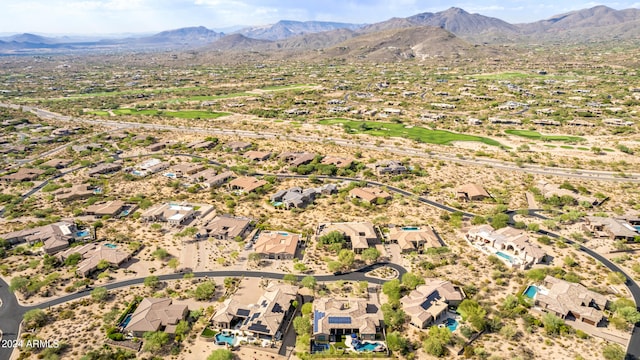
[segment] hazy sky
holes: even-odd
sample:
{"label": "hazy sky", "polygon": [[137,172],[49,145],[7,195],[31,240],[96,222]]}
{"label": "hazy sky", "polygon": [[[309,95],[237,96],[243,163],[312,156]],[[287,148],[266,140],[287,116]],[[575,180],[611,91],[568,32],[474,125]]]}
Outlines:
{"label": "hazy sky", "polygon": [[0,25],[0,33],[16,32],[96,34],[135,32],[153,32],[190,26],[205,26],[212,29],[219,29],[236,25],[260,25],[274,23],[281,19],[334,21],[357,23],[373,23],[393,17],[404,17],[423,12],[437,12],[455,6],[470,12],[499,18],[512,23],[531,22],[543,19],[559,13],[601,5],[605,5],[617,9],[640,7],[639,0],[607,2],[572,0],[473,0],[455,1],[433,0],[0,0],[0,11],[2,18]]}

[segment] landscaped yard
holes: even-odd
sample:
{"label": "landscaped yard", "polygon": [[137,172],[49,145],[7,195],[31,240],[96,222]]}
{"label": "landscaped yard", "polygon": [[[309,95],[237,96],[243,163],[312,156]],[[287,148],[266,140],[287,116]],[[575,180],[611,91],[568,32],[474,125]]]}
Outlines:
{"label": "landscaped yard", "polygon": [[319,124],[330,125],[342,124],[345,130],[350,133],[363,133],[376,136],[380,136],[399,137],[411,139],[424,143],[439,144],[449,144],[455,141],[475,141],[494,146],[501,146],[501,144],[495,140],[483,137],[471,135],[454,133],[442,130],[434,130],[421,127],[409,127],[403,124],[397,123],[378,122],[368,121],[359,121],[337,118],[335,119],[327,119],[319,121]]}
{"label": "landscaped yard", "polygon": [[550,141],[576,142],[582,142],[587,140],[581,137],[574,136],[560,135],[544,135],[536,131],[524,130],[509,129],[504,131],[506,134],[524,137],[535,140]]}

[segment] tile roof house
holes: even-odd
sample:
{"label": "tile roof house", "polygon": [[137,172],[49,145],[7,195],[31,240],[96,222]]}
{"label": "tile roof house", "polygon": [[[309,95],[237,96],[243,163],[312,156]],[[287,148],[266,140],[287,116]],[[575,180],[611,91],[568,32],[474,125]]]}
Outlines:
{"label": "tile roof house", "polygon": [[316,158],[316,154],[305,152],[285,152],[278,155],[278,159],[282,160],[295,167],[307,164],[311,162]]}
{"label": "tile roof house", "polygon": [[613,240],[620,240],[633,241],[636,237],[640,237],[640,226],[635,226],[625,219],[617,218],[609,218],[593,216],[588,216],[584,218],[585,222],[583,229],[600,238],[609,238]]}
{"label": "tile roof house", "polygon": [[467,184],[456,188],[456,199],[463,201],[481,201],[488,198],[491,198],[490,194],[480,185],[476,184]]}
{"label": "tile roof house", "polygon": [[163,331],[170,334],[175,333],[176,326],[181,320],[185,319],[188,313],[188,309],[187,305],[177,304],[172,304],[172,299],[168,298],[144,298],[140,303],[131,317],[129,323],[125,326],[124,331],[131,333],[135,336],[140,337],[146,332],[151,331]]}
{"label": "tile roof house", "polygon": [[102,163],[90,169],[87,174],[92,177],[98,175],[105,174],[109,174],[118,171],[122,169],[122,165],[117,163]]}
{"label": "tile roof house", "polygon": [[71,248],[57,255],[62,262],[72,254],[75,253],[82,255],[82,259],[78,264],[76,272],[79,275],[87,277],[97,269],[101,261],[106,261],[111,266],[118,267],[127,261],[131,259],[131,253],[120,250],[119,248],[102,244],[89,243],[81,246]]}
{"label": "tile roof house", "polygon": [[227,215],[220,216],[217,216],[206,224],[204,227],[208,237],[223,240],[232,240],[239,237],[243,237],[251,228],[251,219],[246,218],[234,217]]}
{"label": "tile roof house", "polygon": [[200,184],[206,188],[211,188],[223,185],[226,182],[230,179],[235,178],[235,174],[230,171],[226,171],[222,173],[218,174],[215,169],[206,169],[189,176],[189,182]]}
{"label": "tile roof house", "polygon": [[318,197],[323,194],[332,194],[337,192],[337,186],[333,184],[326,184],[322,186],[315,188],[303,189],[299,187],[295,187],[285,190],[281,190],[277,192],[270,197],[270,201],[273,203],[281,202],[285,209],[296,208],[302,208],[312,203]]}
{"label": "tile roof house", "polygon": [[272,153],[267,151],[248,151],[243,154],[243,157],[251,161],[263,161],[267,160],[271,157]]}
{"label": "tile roof house", "polygon": [[185,176],[192,175],[205,170],[205,166],[200,163],[180,163],[172,166],[170,170],[177,175],[181,176]]}
{"label": "tile roof house", "polygon": [[538,246],[530,242],[528,237],[525,231],[517,229],[511,227],[507,227],[496,230],[487,224],[471,227],[465,237],[468,241],[478,247],[483,251],[488,253],[495,254],[507,262],[510,266],[524,269],[541,262],[545,259],[546,255],[545,251]]}
{"label": "tile roof house", "polygon": [[312,337],[317,341],[338,341],[342,335],[358,334],[362,340],[375,340],[377,334],[382,332],[383,324],[382,320],[383,318],[382,313],[377,305],[370,303],[368,300],[359,298],[339,299],[325,297],[316,299],[313,301],[313,320]]}
{"label": "tile roof house", "polygon": [[55,158],[41,164],[41,165],[58,169],[64,168],[70,165],[74,161],[71,159],[63,159]]}
{"label": "tile roof house", "polygon": [[231,190],[240,190],[246,193],[252,192],[261,187],[267,184],[267,181],[255,178],[256,177],[242,177],[233,180],[228,184]]}
{"label": "tile roof house", "polygon": [[592,325],[597,327],[605,318],[603,311],[608,305],[608,301],[606,297],[593,291],[589,290],[584,286],[580,284],[568,282],[551,276],[546,276],[543,283],[544,288],[548,291],[538,291],[534,299],[536,306],[540,307],[544,312],[550,312],[563,319],[568,319],[578,321]]}
{"label": "tile roof house", "polygon": [[343,222],[341,223],[323,223],[319,225],[316,234],[317,238],[323,236],[333,231],[337,231],[344,235],[347,242],[355,253],[360,253],[365,249],[369,248],[373,244],[379,241],[379,239],[372,223],[368,222]]}
{"label": "tile roof house", "polygon": [[400,174],[404,173],[408,171],[407,167],[402,164],[403,163],[398,161],[392,160],[387,160],[383,161],[380,161],[374,164],[373,167],[377,175],[394,174]]}
{"label": "tile roof house", "polygon": [[41,250],[48,254],[54,254],[69,247],[70,243],[76,240],[91,236],[87,231],[86,235],[83,231],[80,235],[77,228],[74,223],[62,221],[60,222],[38,227],[7,233],[0,236],[11,244],[26,242],[31,245],[41,242],[44,244]]}
{"label": "tile roof house", "polygon": [[194,207],[187,204],[174,204],[166,203],[153,206],[141,214],[141,218],[143,221],[166,222],[172,225],[180,225],[184,222],[195,217]]}
{"label": "tile roof house", "polygon": [[381,199],[387,201],[392,199],[391,195],[385,191],[379,188],[371,187],[364,187],[362,188],[355,188],[349,191],[349,195],[353,198],[359,199],[373,204],[377,202]]}
{"label": "tile roof house", "polygon": [[[130,214],[135,211],[136,205],[131,204],[127,204],[123,201],[119,200],[116,200],[103,203],[99,203],[88,206],[85,210],[85,214],[89,215],[93,215],[99,218],[104,216],[108,216],[113,218],[119,216],[125,216]],[[123,210],[127,208],[128,212],[124,215]]]}
{"label": "tile roof house", "polygon": [[85,184],[77,184],[79,185],[74,185],[70,188],[62,188],[57,190],[53,193],[56,197],[57,200],[64,202],[72,201],[82,199],[86,199],[93,196],[96,192],[91,185]]}
{"label": "tile roof house", "polygon": [[438,322],[446,313],[448,308],[457,306],[466,297],[463,291],[459,286],[454,286],[451,282],[437,279],[426,279],[425,284],[419,286],[409,294],[400,299],[401,306],[404,311],[410,318],[410,324],[421,329],[424,329]]}
{"label": "tile roof house", "polygon": [[335,156],[327,156],[322,159],[321,163],[323,164],[330,165],[334,165],[339,168],[347,168],[351,166],[353,162],[353,160],[347,158]]}
{"label": "tile roof house", "polygon": [[301,235],[277,231],[262,231],[259,235],[255,243],[254,248],[254,252],[261,254],[264,259],[292,259],[295,255]]}
{"label": "tile roof house", "polygon": [[420,227],[416,226],[406,227],[396,227],[390,227],[388,236],[389,242],[397,244],[400,246],[402,252],[412,252],[416,251],[420,253],[426,248],[431,247],[438,247],[442,246],[438,237],[432,227]]}
{"label": "tile roof house", "polygon": [[13,173],[0,177],[1,181],[11,182],[15,182],[32,181],[37,179],[41,175],[45,173],[45,170],[26,168],[20,168],[17,172]]}
{"label": "tile roof house", "polygon": [[252,145],[251,143],[247,142],[239,141],[235,141],[237,142],[230,142],[226,144],[225,144],[224,148],[231,150],[233,152],[238,152],[249,149]]}
{"label": "tile roof house", "polygon": [[295,309],[292,305],[297,297],[298,286],[283,284],[270,284],[256,304],[246,304],[239,298],[235,296],[225,300],[212,316],[211,322],[214,327],[224,329],[230,329],[236,327],[243,331],[248,332],[261,339],[278,340],[284,332],[286,324],[284,320],[288,318]]}

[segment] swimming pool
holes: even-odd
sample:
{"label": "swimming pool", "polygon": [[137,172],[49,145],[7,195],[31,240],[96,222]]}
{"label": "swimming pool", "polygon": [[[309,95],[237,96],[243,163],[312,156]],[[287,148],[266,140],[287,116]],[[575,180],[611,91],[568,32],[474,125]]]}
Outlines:
{"label": "swimming pool", "polygon": [[120,326],[123,328],[125,328],[131,320],[132,314],[131,314],[126,315],[126,316],[122,322]]}
{"label": "swimming pool", "polygon": [[537,293],[538,290],[536,286],[530,285],[532,286],[528,286],[526,290],[524,291],[524,295],[531,299],[533,299]]}
{"label": "swimming pool", "polygon": [[418,231],[419,229],[419,227],[402,227],[401,229],[404,231]]}
{"label": "swimming pool", "polygon": [[637,230],[636,231],[640,233],[640,226],[635,226],[633,227]]}
{"label": "swimming pool", "polygon": [[450,318],[448,318],[445,323],[445,324],[450,331],[452,332],[456,330],[459,324],[457,320]]}
{"label": "swimming pool", "polygon": [[219,333],[215,335],[216,343],[219,345],[227,344],[230,346],[234,346],[235,340],[235,336],[232,334],[227,334]]}
{"label": "swimming pool", "polygon": [[126,209],[122,211],[121,210],[120,216],[128,216],[130,213],[130,209]]}
{"label": "swimming pool", "polygon": [[105,244],[105,247],[112,249],[118,248],[117,247],[117,245],[109,243]]}
{"label": "swimming pool", "polygon": [[290,234],[286,232],[279,231],[278,234],[283,236],[287,236]]}
{"label": "swimming pool", "polygon": [[356,351],[361,352],[366,351],[371,352],[375,351],[376,348],[378,348],[379,344],[375,343],[364,342],[359,345],[359,346],[355,348]]}
{"label": "swimming pool", "polygon": [[272,205],[275,207],[279,207],[283,205],[283,202],[275,201],[271,203],[273,204]]}
{"label": "swimming pool", "polygon": [[144,173],[138,170],[134,170],[130,173],[132,173],[132,175],[138,176],[142,176],[143,174]]}
{"label": "swimming pool", "polygon": [[82,230],[77,232],[76,233],[76,237],[80,238],[81,237],[85,237],[90,235],[90,231],[88,230]]}
{"label": "swimming pool", "polygon": [[509,255],[499,251],[496,254],[496,255],[505,259],[511,263],[514,263],[514,258]]}

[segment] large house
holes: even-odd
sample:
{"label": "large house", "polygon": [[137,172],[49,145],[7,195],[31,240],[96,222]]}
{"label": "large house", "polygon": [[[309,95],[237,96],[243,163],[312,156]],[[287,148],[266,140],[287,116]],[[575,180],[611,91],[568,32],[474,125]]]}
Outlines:
{"label": "large house", "polygon": [[127,261],[131,259],[131,253],[120,250],[117,246],[110,244],[101,244],[90,243],[80,246],[71,248],[57,255],[62,262],[72,254],[77,253],[81,255],[82,259],[78,264],[76,272],[79,275],[86,277],[98,269],[99,265],[103,261],[114,267],[118,267]]}
{"label": "large house", "polygon": [[470,228],[465,237],[471,243],[482,251],[489,254],[494,254],[499,257],[511,266],[524,269],[545,260],[546,252],[536,245],[530,242],[528,237],[525,231],[509,227],[494,230],[492,226],[485,224]]}
{"label": "large house", "polygon": [[256,177],[243,177],[232,180],[229,184],[230,190],[240,190],[245,193],[249,193],[254,191],[259,188],[267,184],[267,181],[255,178]]}
{"label": "large house", "polygon": [[432,227],[421,227],[415,226],[397,227],[390,227],[388,236],[389,242],[394,243],[399,245],[403,253],[408,252],[413,252],[415,251],[421,253],[427,248],[432,247],[438,247],[442,246],[441,242]]}
{"label": "large house", "polygon": [[381,189],[373,187],[364,187],[362,188],[355,188],[349,191],[350,197],[354,198],[373,204],[381,200],[387,201],[391,199],[391,195],[385,191]]}
{"label": "large house", "polygon": [[8,182],[17,182],[32,181],[36,179],[41,175],[45,173],[45,170],[26,168],[20,168],[17,172],[13,173],[0,177],[0,180]]}
{"label": "large house", "polygon": [[122,169],[122,165],[121,165],[117,163],[102,163],[90,169],[87,174],[92,177],[99,175],[108,174],[113,173]]}
{"label": "large house", "polygon": [[207,169],[196,173],[189,176],[189,180],[191,183],[198,184],[206,188],[211,188],[223,185],[227,181],[235,177],[234,173],[230,171],[226,171],[219,174],[217,172],[215,169]]}
{"label": "large house", "polygon": [[180,321],[185,319],[188,313],[188,309],[187,305],[177,304],[172,304],[172,299],[168,298],[144,298],[140,303],[131,317],[128,323],[123,330],[137,337],[142,337],[145,332],[163,331],[170,334],[174,334],[177,325]]}
{"label": "large house", "polygon": [[592,325],[597,327],[605,318],[603,311],[608,305],[608,301],[606,297],[600,294],[590,290],[581,284],[573,283],[550,276],[546,276],[543,283],[543,286],[539,288],[534,298],[535,305],[545,312],[550,312],[563,319],[578,321]]}
{"label": "large house", "polygon": [[267,151],[257,151],[253,150],[255,151],[248,151],[243,154],[243,157],[251,161],[265,161],[269,159],[271,157],[272,153]]}
{"label": "large house", "polygon": [[22,242],[26,242],[31,245],[41,242],[43,243],[42,251],[48,254],[53,254],[63,250],[69,247],[70,243],[77,240],[86,239],[92,237],[89,230],[79,231],[74,223],[62,221],[57,223],[47,225],[13,232],[4,234],[0,236],[11,244],[17,244]]}
{"label": "large house", "polygon": [[123,201],[119,200],[116,200],[103,203],[98,203],[88,206],[85,210],[85,214],[89,215],[93,215],[98,218],[105,216],[113,217],[122,217],[126,216],[130,214],[135,210],[137,206],[132,204],[127,204]]}
{"label": "large house", "polygon": [[181,177],[192,175],[204,170],[205,170],[205,166],[200,163],[181,163],[173,166],[169,169],[177,176],[183,176]]}
{"label": "large house", "polygon": [[282,284],[271,284],[260,298],[256,304],[247,304],[237,297],[232,297],[226,300],[218,308],[211,318],[212,326],[221,329],[237,329],[253,333],[257,338],[272,340],[279,340],[284,332],[287,321],[295,309],[292,305],[296,301],[298,288],[297,286]]}
{"label": "large house", "polygon": [[314,201],[316,197],[320,196],[321,194],[325,194],[329,195],[337,192],[337,186],[334,184],[327,184],[316,188],[303,189],[299,187],[295,187],[285,190],[281,190],[270,197],[271,203],[282,203],[282,205],[285,209],[296,208],[302,208],[308,205]]}
{"label": "large house", "polygon": [[206,232],[207,237],[223,240],[232,240],[245,235],[251,228],[251,219],[238,217],[234,217],[227,215],[220,216],[217,216],[206,224],[202,233],[201,236]]}
{"label": "large house", "polygon": [[73,185],[73,186],[69,188],[62,188],[55,191],[54,194],[57,200],[64,202],[74,201],[75,200],[86,199],[96,194],[96,190],[90,185],[86,184]]}
{"label": "large house", "polygon": [[378,175],[395,174],[395,175],[404,173],[408,171],[407,167],[402,164],[403,163],[398,161],[392,160],[383,160],[385,161],[380,161],[374,164],[373,167],[375,171]]}
{"label": "large house", "polygon": [[421,329],[429,327],[445,317],[447,310],[451,307],[456,307],[465,297],[463,290],[459,287],[454,285],[448,281],[433,279],[427,279],[426,283],[418,287],[400,300],[403,310],[410,318],[410,324]]}
{"label": "large house", "polygon": [[324,223],[320,224],[316,233],[317,237],[323,236],[333,231],[336,231],[342,234],[347,242],[355,253],[359,253],[375,244],[379,239],[374,227],[372,223],[368,222],[344,222],[342,223]]}
{"label": "large house", "polygon": [[316,154],[304,152],[285,152],[278,155],[278,159],[282,160],[295,167],[307,164],[312,162],[315,158]]}
{"label": "large house", "polygon": [[461,186],[456,189],[456,199],[463,201],[481,201],[491,197],[489,193],[480,185],[476,184],[467,184]]}
{"label": "large house", "polygon": [[300,240],[300,234],[295,234],[278,231],[262,231],[259,235],[254,246],[254,251],[266,259],[292,259],[294,256]]}
{"label": "large house", "polygon": [[[635,222],[631,219],[614,218],[610,218],[591,216],[584,217],[585,223],[582,228],[599,238],[609,238],[613,240],[620,240],[633,241],[635,238],[640,237],[640,219],[636,219]],[[637,225],[633,225],[634,222]]]}
{"label": "large house", "polygon": [[313,305],[313,324],[312,335],[314,340],[322,342],[333,341],[339,341],[342,335],[358,334],[362,340],[376,340],[376,334],[381,333],[383,328],[382,313],[378,306],[365,299],[337,299],[326,297],[314,300]]}
{"label": "large house", "polygon": [[211,205],[197,204],[199,205],[184,203],[175,204],[173,203],[166,203],[153,206],[141,214],[141,220],[148,222],[166,222],[171,225],[181,225],[188,220],[200,216],[205,216],[214,209]]}

